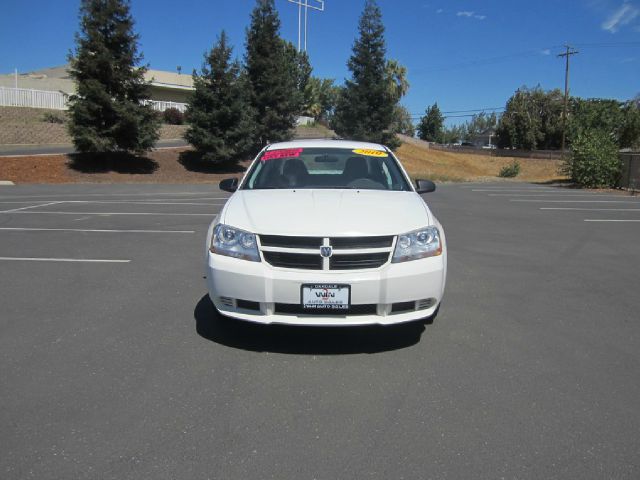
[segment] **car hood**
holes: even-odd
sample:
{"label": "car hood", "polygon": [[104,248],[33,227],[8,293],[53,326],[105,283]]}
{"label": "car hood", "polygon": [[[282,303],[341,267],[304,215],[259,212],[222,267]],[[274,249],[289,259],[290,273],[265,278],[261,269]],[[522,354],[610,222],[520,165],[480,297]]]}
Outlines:
{"label": "car hood", "polygon": [[323,190],[302,189],[298,190],[240,190],[231,197],[225,206],[220,219],[225,224],[259,234],[302,236],[328,236],[389,235],[405,233],[433,223],[430,212],[421,197],[414,192],[406,192],[363,190]]}

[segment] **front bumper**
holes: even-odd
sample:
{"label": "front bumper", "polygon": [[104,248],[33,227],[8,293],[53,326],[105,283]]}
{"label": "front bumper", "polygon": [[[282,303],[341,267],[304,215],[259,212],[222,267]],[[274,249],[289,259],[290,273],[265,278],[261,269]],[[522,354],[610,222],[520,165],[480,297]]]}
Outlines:
{"label": "front bumper", "polygon": [[[207,284],[210,297],[218,311],[226,316],[263,324],[278,324],[328,326],[389,325],[418,320],[434,314],[442,298],[446,277],[446,252],[439,256],[396,264],[388,264],[379,269],[340,271],[300,270],[277,268],[263,262],[251,262],[211,253],[207,253]],[[283,313],[279,305],[297,306],[301,303],[300,293],[302,284],[323,284],[347,284],[351,286],[351,306],[369,306],[366,314],[329,314]],[[416,303],[413,310],[392,311],[394,304],[425,300],[430,302]],[[252,302],[254,309],[240,308],[248,302]],[[239,308],[237,300],[241,300]]]}

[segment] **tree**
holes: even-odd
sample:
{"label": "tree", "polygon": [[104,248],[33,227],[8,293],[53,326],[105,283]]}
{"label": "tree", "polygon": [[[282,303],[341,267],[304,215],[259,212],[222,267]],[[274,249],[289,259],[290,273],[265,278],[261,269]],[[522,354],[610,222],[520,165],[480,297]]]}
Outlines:
{"label": "tree", "polygon": [[606,99],[587,99],[573,98],[571,102],[571,116],[569,124],[569,135],[570,139],[576,138],[586,131],[596,130],[601,131],[611,136],[619,148],[629,148],[635,146],[640,139],[640,108],[632,101],[623,103],[616,100]]}
{"label": "tree", "polygon": [[387,61],[385,68],[385,72],[387,79],[389,90],[389,94],[398,101],[405,96],[409,89],[410,85],[406,77],[407,75],[407,69],[396,60],[391,59]]}
{"label": "tree", "polygon": [[352,55],[347,63],[352,77],[347,80],[337,103],[333,126],[338,134],[348,138],[385,144],[393,149],[400,144],[395,135],[390,129],[393,119],[394,108],[398,102],[398,98],[390,91],[387,73],[386,50],[381,12],[375,0],[366,0],[364,10],[359,21],[359,36],[354,43]]}
{"label": "tree", "polygon": [[407,68],[403,66],[397,61],[392,59],[387,61],[385,71],[390,96],[396,99],[396,104],[393,110],[392,123],[390,129],[392,132],[412,136],[415,134],[415,128],[409,111],[403,106],[398,103],[401,99],[408,91],[410,86],[407,77]]}
{"label": "tree", "polygon": [[305,88],[305,104],[303,113],[314,118],[317,121],[327,124],[331,121],[340,90],[340,88],[334,85],[334,79],[323,79],[315,77],[311,77],[308,82]]}
{"label": "tree", "polygon": [[623,120],[621,128],[619,132],[619,146],[622,148],[640,148],[640,98],[625,103],[623,110]]}
{"label": "tree", "polygon": [[391,130],[395,133],[403,134],[412,137],[415,135],[415,129],[411,115],[407,108],[401,105],[397,105],[394,109],[393,121],[391,126]]}
{"label": "tree", "polygon": [[442,143],[449,144],[453,144],[458,142],[462,142],[463,140],[467,139],[467,123],[460,125],[454,125],[450,127],[444,127],[442,138]]}
{"label": "tree", "polygon": [[563,95],[561,91],[557,89],[546,92],[539,87],[531,89],[522,86],[508,101],[505,110],[500,120],[496,133],[498,146],[502,148],[513,148],[529,150],[542,149],[560,149],[562,133],[562,121]]}
{"label": "tree", "polygon": [[76,52],[69,55],[71,77],[76,81],[77,93],[69,98],[69,131],[77,150],[84,153],[120,151],[138,153],[151,149],[159,137],[159,118],[150,105],[142,105],[143,101],[149,99],[149,86],[144,80],[145,66],[137,67],[142,60],[142,55],[138,53],[138,35],[133,32],[134,22],[130,14],[129,2],[125,0],[82,0],[80,8],[80,32],[76,34]]}
{"label": "tree", "polygon": [[296,118],[302,107],[299,87],[300,76],[291,74],[297,67],[293,66],[291,51],[279,36],[280,21],[273,0],[258,0],[251,16],[251,23],[246,34],[246,53],[245,60],[251,104],[255,112],[255,146],[259,148],[270,142],[289,140],[293,135]]}
{"label": "tree", "polygon": [[620,172],[620,163],[618,153],[618,147],[612,136],[603,130],[588,129],[580,132],[577,137],[573,139],[571,147],[571,155],[565,162],[563,169],[565,173],[569,174],[572,180],[582,186],[590,188],[612,187],[617,184]]}
{"label": "tree", "polygon": [[293,78],[295,87],[295,98],[291,100],[296,107],[296,114],[302,114],[310,100],[308,86],[311,78],[312,70],[307,52],[297,52],[297,47],[290,42],[283,40],[285,55],[285,62],[289,70],[289,75]]}
{"label": "tree", "polygon": [[431,142],[442,142],[443,138],[443,134],[444,118],[436,102],[433,106],[427,108],[424,115],[421,119],[418,125],[418,135],[420,139]]}
{"label": "tree", "polygon": [[241,76],[241,68],[238,61],[232,61],[232,47],[228,45],[227,34],[223,31],[214,47],[207,53],[199,75],[194,72],[193,77],[195,90],[189,101],[187,117],[189,125],[184,137],[195,149],[201,159],[218,163],[234,161],[249,153],[252,142],[252,119],[245,91],[246,83]]}
{"label": "tree", "polygon": [[479,114],[473,115],[471,120],[465,123],[467,138],[471,139],[476,136],[489,134],[491,132],[495,131],[498,123],[497,115],[493,113],[487,115],[484,111]]}

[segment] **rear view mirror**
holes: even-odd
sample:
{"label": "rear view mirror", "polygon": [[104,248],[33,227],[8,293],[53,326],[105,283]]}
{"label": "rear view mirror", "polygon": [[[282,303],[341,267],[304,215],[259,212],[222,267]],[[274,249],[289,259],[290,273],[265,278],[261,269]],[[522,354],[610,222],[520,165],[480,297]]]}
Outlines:
{"label": "rear view mirror", "polygon": [[337,156],[327,155],[319,155],[321,156],[316,156],[314,160],[317,163],[336,163],[340,160]]}
{"label": "rear view mirror", "polygon": [[433,192],[436,190],[436,185],[432,181],[423,179],[417,179],[416,182],[416,187],[417,185],[416,192],[419,194],[421,194]]}
{"label": "rear view mirror", "polygon": [[226,178],[228,179],[223,179],[219,184],[219,188],[224,191],[231,192],[231,193],[235,192],[238,188],[239,181],[238,178]]}

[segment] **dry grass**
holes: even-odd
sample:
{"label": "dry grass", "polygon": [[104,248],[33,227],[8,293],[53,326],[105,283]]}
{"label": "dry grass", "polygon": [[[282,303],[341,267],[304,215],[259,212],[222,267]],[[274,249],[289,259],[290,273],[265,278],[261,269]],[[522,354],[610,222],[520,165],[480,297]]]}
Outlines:
{"label": "dry grass", "polygon": [[[453,152],[448,152],[426,148],[422,146],[408,143],[403,143],[396,153],[409,173],[414,178],[425,178],[438,181],[467,181],[490,180],[505,180],[498,177],[499,170],[516,159],[509,157],[493,157],[489,155],[476,155]],[[514,180],[542,182],[558,180],[565,180],[564,176],[558,172],[561,161],[520,158],[521,172]]]}
{"label": "dry grass", "polygon": [[[226,177],[240,175],[247,162],[236,168],[201,165],[185,156],[186,148],[151,151],[147,157],[137,159],[113,160],[105,163],[80,156],[64,155],[10,157],[0,157],[0,179],[18,183],[215,183]],[[502,180],[497,175],[501,168],[514,159],[439,151],[427,148],[420,144],[405,142],[396,152],[412,178],[425,178],[440,182],[449,181],[489,181]],[[515,181],[547,182],[564,179],[558,172],[559,160],[549,160],[519,159],[522,171]]]}
{"label": "dry grass", "polygon": [[240,175],[246,166],[246,162],[242,162],[239,166],[221,166],[217,168],[185,159],[181,154],[186,148],[154,150],[144,157],[134,157],[98,159],[91,156],[59,155],[0,157],[0,180],[8,180],[18,183],[184,183],[208,183],[217,184],[221,179]]}

